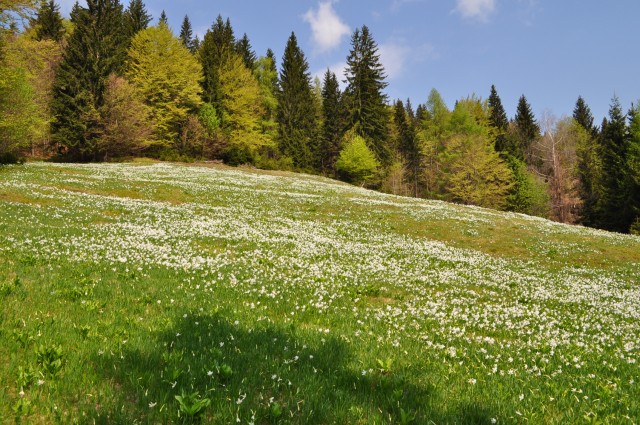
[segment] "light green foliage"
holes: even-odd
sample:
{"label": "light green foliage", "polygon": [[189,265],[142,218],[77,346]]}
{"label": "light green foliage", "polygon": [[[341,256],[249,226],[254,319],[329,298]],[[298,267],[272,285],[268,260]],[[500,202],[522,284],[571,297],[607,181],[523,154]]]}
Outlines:
{"label": "light green foliage", "polygon": [[513,174],[513,184],[507,198],[507,203],[506,210],[541,217],[548,217],[550,213],[550,197],[547,183],[529,170],[523,161],[509,156],[507,162]]}
{"label": "light green foliage", "polygon": [[363,184],[370,180],[376,173],[380,164],[373,153],[368,147],[364,138],[358,135],[353,132],[349,132],[345,137],[344,146],[339,155],[336,165],[336,169],[350,181],[356,184]]}
{"label": "light green foliage", "polygon": [[276,121],[277,101],[277,84],[278,74],[274,57],[268,55],[257,59],[256,65],[253,71],[260,87],[264,111],[261,124],[263,133],[268,137],[274,141],[277,137],[277,125]]}
{"label": "light green foliage", "polygon": [[261,132],[261,122],[264,110],[260,87],[258,82],[250,70],[246,68],[242,57],[237,54],[230,54],[227,60],[220,69],[219,78],[221,93],[222,114],[221,126],[228,141],[227,154],[235,158],[231,163],[253,163],[260,147],[270,143],[269,139]]}
{"label": "light green foliage", "polygon": [[156,128],[156,137],[161,146],[171,148],[177,140],[181,126],[191,111],[197,110],[202,103],[200,96],[201,89],[200,84],[202,69],[198,62],[178,38],[174,37],[169,28],[163,24],[140,31],[133,39],[128,55],[126,74],[127,78],[135,88],[137,93],[151,109],[151,116]]}
{"label": "light green foliage", "polygon": [[35,93],[24,69],[6,65],[0,61],[0,162],[15,162],[20,150],[30,145],[32,138],[39,134],[44,123],[39,119]]}
{"label": "light green foliage", "polygon": [[512,172],[494,149],[495,131],[490,124],[489,115],[490,111],[487,103],[474,96],[458,101],[454,110],[450,112],[439,93],[432,89],[427,104],[428,117],[421,124],[421,130],[418,135],[421,145],[423,160],[423,178],[428,196],[459,202],[501,209],[506,207],[508,194],[512,184]]}
{"label": "light green foliage", "polygon": [[104,103],[100,110],[102,126],[102,131],[96,147],[105,160],[138,154],[152,142],[154,129],[150,116],[151,110],[137,96],[134,88],[123,78],[111,74],[107,84]]}

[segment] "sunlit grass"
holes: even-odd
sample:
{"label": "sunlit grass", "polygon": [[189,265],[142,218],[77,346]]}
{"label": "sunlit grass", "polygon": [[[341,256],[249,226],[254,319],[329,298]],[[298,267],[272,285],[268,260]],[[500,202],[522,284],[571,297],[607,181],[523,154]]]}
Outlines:
{"label": "sunlit grass", "polygon": [[640,353],[640,239],[563,225],[534,218],[442,203],[393,197],[314,177],[233,169],[146,163],[107,165],[60,165],[36,163],[0,169],[0,360],[5,366],[0,372],[0,418],[7,422],[152,423],[182,422],[243,423],[636,423],[640,414],[637,361]]}

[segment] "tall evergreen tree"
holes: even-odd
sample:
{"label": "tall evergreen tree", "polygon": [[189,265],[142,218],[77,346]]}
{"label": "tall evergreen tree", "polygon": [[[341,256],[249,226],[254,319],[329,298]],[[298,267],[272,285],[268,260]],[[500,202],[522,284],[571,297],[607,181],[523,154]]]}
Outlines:
{"label": "tall evergreen tree", "polygon": [[356,29],[351,40],[351,49],[347,59],[347,68],[345,72],[347,86],[345,92],[349,116],[349,125],[369,143],[371,149],[382,163],[388,162],[390,158],[389,148],[386,143],[389,135],[388,124],[387,96],[382,92],[386,87],[384,68],[381,63],[377,45],[369,31],[368,26],[364,26],[360,29]]}
{"label": "tall evergreen tree", "polygon": [[240,55],[243,59],[245,66],[251,71],[253,71],[255,64],[257,58],[255,53],[252,49],[249,39],[246,32],[241,39],[237,41],[236,46],[236,50]]}
{"label": "tall evergreen tree", "polygon": [[142,0],[131,0],[127,9],[124,13],[124,29],[127,36],[131,39],[140,31],[146,29],[151,21],[151,17],[146,8]]}
{"label": "tall evergreen tree", "polygon": [[186,47],[190,52],[195,53],[195,47],[193,37],[193,32],[191,23],[188,15],[185,15],[181,28],[179,37],[184,47]]}
{"label": "tall evergreen tree", "polygon": [[62,38],[65,32],[62,17],[60,13],[60,6],[53,0],[42,0],[34,21],[33,25],[36,29],[36,40],[50,39],[59,42]]}
{"label": "tall evergreen tree", "polygon": [[600,164],[598,152],[598,146],[597,129],[594,125],[594,119],[589,108],[583,98],[579,96],[573,112],[573,118],[585,134],[583,138],[584,142],[578,146],[576,154],[577,158],[576,171],[579,182],[578,191],[582,204],[579,221],[583,224],[589,226],[593,226],[597,224],[597,211],[598,197],[600,192],[598,186],[599,180]]}
{"label": "tall evergreen tree", "polygon": [[594,125],[594,118],[589,107],[581,96],[579,96],[576,102],[575,107],[573,111],[573,117],[576,122],[589,133],[595,136],[597,132],[597,129]]}
{"label": "tall evergreen tree", "polygon": [[54,141],[66,147],[69,157],[78,160],[90,160],[95,158],[95,144],[99,136],[99,117],[98,112],[104,101],[104,94],[108,75],[121,71],[126,53],[127,38],[123,30],[122,7],[118,0],[87,0],[87,7],[81,7],[76,3],[71,14],[71,21],[75,27],[56,73],[53,91],[52,112],[54,117],[51,128]]}
{"label": "tall evergreen tree", "polygon": [[540,128],[531,109],[531,107],[523,94],[519,99],[514,120],[516,132],[517,144],[515,148],[514,156],[520,159],[525,159],[527,163],[531,164],[533,161],[530,150],[531,145],[540,135]]}
{"label": "tall evergreen tree", "polygon": [[278,125],[279,143],[281,152],[292,159],[295,166],[300,169],[307,169],[311,167],[313,162],[312,154],[316,136],[316,115],[314,98],[309,71],[309,66],[303,52],[298,45],[296,36],[293,32],[288,40],[283,57],[279,80],[280,88],[278,95],[277,119]]}
{"label": "tall evergreen tree", "polygon": [[628,168],[627,156],[629,149],[629,140],[625,115],[624,115],[618,98],[614,96],[609,111],[609,118],[606,124],[602,129],[599,145],[602,164],[601,177],[602,192],[598,204],[599,221],[597,227],[618,232],[628,232],[632,222],[634,214],[629,201]]}
{"label": "tall evergreen tree", "polygon": [[168,18],[166,13],[165,10],[162,10],[159,20],[158,24],[164,24],[168,26]]}
{"label": "tall evergreen tree", "polygon": [[394,121],[398,134],[397,146],[399,152],[403,158],[407,169],[407,180],[411,183],[413,196],[418,196],[418,177],[421,159],[420,150],[416,133],[415,116],[408,98],[405,105],[401,100],[397,100],[394,106]]}
{"label": "tall evergreen tree", "polygon": [[492,85],[490,95],[488,99],[488,103],[490,110],[489,121],[496,131],[496,138],[495,147],[496,151],[513,155],[513,147],[508,142],[508,137],[506,133],[508,128],[509,122],[508,118],[494,84]]}
{"label": "tall evergreen tree", "polygon": [[330,175],[335,175],[335,165],[341,148],[340,143],[343,136],[344,126],[344,114],[342,104],[342,95],[336,75],[328,69],[325,73],[322,88],[322,129],[320,153],[321,165],[321,170]]}
{"label": "tall evergreen tree", "polygon": [[211,104],[222,118],[222,95],[219,76],[220,70],[230,55],[234,53],[235,45],[235,37],[229,20],[224,21],[220,15],[219,15],[209,31],[208,30],[200,47],[199,52],[199,58],[203,68],[204,78],[202,81],[203,93],[203,100],[207,103]]}
{"label": "tall evergreen tree", "polygon": [[632,107],[629,113],[629,133],[630,143],[628,157],[627,161],[629,173],[630,195],[630,202],[634,216],[631,228],[631,233],[635,234],[640,236],[640,104]]}

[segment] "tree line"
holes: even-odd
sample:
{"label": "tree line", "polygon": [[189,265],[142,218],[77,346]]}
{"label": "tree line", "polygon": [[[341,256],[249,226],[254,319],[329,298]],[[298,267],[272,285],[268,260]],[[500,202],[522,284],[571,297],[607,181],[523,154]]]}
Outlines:
{"label": "tree line", "polygon": [[[266,169],[294,170],[321,174],[399,195],[443,200],[541,216],[619,232],[640,233],[640,108],[637,104],[625,112],[616,97],[612,98],[609,114],[598,127],[585,100],[579,96],[572,117],[558,119],[548,114],[537,120],[524,94],[519,100],[515,116],[509,120],[494,85],[486,100],[474,95],[458,100],[451,109],[434,88],[425,102],[414,107],[409,99],[391,102],[385,93],[387,82],[375,39],[366,25],[353,31],[344,77],[327,70],[322,79],[311,77],[308,62],[293,32],[288,38],[280,64],[271,50],[258,57],[246,33],[237,38],[229,19],[218,16],[202,39],[194,37],[189,17],[185,16],[178,36],[169,28],[164,11],[155,25],[142,0],[131,0],[126,8],[117,0],[88,0],[85,8],[76,3],[68,20],[62,18],[55,0],[2,0],[0,11],[0,162],[13,162],[25,156],[44,157],[70,161],[110,161],[139,155],[168,160],[221,160],[230,165],[246,164]],[[341,90],[339,79],[344,79],[345,89]]]}

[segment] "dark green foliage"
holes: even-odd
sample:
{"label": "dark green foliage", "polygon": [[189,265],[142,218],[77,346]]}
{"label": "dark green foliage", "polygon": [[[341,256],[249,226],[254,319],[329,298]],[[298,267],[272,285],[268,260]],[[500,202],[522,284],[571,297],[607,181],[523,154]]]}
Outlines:
{"label": "dark green foliage", "polygon": [[124,27],[126,35],[131,39],[140,31],[146,29],[151,21],[151,17],[147,11],[145,6],[142,0],[131,0],[128,8],[124,13]]}
{"label": "dark green foliage", "polygon": [[420,151],[416,134],[415,117],[409,100],[408,99],[406,107],[401,100],[397,100],[394,106],[394,122],[397,132],[397,139],[396,143],[398,151],[403,159],[403,163],[406,165],[408,173],[407,178],[411,183],[413,189],[412,192],[417,197],[418,189],[418,177],[421,158]]}
{"label": "dark green foliage", "polygon": [[632,107],[629,113],[629,136],[630,142],[627,163],[629,174],[630,196],[630,202],[633,213],[635,217],[634,221],[631,227],[631,232],[640,236],[640,104],[634,107]]}
{"label": "dark green foliage", "polygon": [[496,151],[507,154],[514,154],[512,146],[508,142],[508,137],[506,133],[509,123],[506,113],[496,89],[494,85],[492,85],[490,95],[488,99],[488,103],[490,110],[489,121],[496,131],[496,136],[495,147]]}
{"label": "dark green foliage", "polygon": [[530,151],[531,144],[540,136],[540,130],[530,106],[523,94],[518,102],[515,118],[514,117],[516,143],[513,149],[512,156],[521,159],[525,159],[528,164],[532,164],[533,160]]}
{"label": "dark green foliage", "polygon": [[277,117],[279,146],[282,154],[292,159],[295,167],[302,169],[308,169],[313,163],[312,153],[316,135],[316,115],[314,98],[309,71],[309,66],[304,55],[297,42],[296,36],[293,32],[288,40],[283,57],[279,80],[280,87],[278,93]]}
{"label": "dark green foliage", "polygon": [[165,10],[162,10],[159,20],[159,24],[164,24],[168,26],[168,18],[166,14]]}
{"label": "dark green foliage", "polygon": [[[271,71],[275,71],[276,75],[277,73],[277,60],[273,51],[269,48],[268,48],[265,56],[271,60]],[[277,93],[279,89],[279,83],[277,78],[273,80],[272,85],[273,93]]]}
{"label": "dark green foliage", "polygon": [[58,42],[61,41],[64,34],[64,29],[62,17],[60,13],[60,6],[53,0],[42,0],[35,19],[34,23],[33,23],[36,29],[36,40],[50,39]]}
{"label": "dark green foliage", "polygon": [[181,28],[179,37],[183,45],[193,53],[196,51],[196,46],[193,37],[193,32],[191,23],[188,16],[185,14]]}
{"label": "dark green foliage", "polygon": [[345,96],[348,113],[348,125],[363,136],[378,159],[383,163],[387,163],[391,157],[387,141],[389,134],[388,125],[389,119],[387,107],[387,96],[382,92],[386,87],[384,68],[381,63],[377,45],[370,33],[366,25],[360,29],[356,29],[351,39],[351,50],[347,59],[347,67],[345,74],[347,81]]}
{"label": "dark green foliage", "polygon": [[600,193],[600,189],[599,184],[601,167],[599,153],[597,128],[593,123],[594,119],[589,108],[582,97],[579,97],[573,112],[573,117],[576,122],[588,136],[584,138],[584,143],[577,147],[576,156],[577,156],[576,173],[579,181],[578,188],[579,196],[582,202],[579,221],[584,225],[589,226],[596,226],[598,222],[598,217],[597,206]]}
{"label": "dark green foliage", "polygon": [[521,160],[509,156],[506,161],[513,174],[513,185],[507,198],[507,210],[542,217],[549,217],[550,211],[550,198],[547,185],[526,169],[527,165]]}
{"label": "dark green foliage", "polygon": [[320,152],[321,170],[331,175],[335,174],[335,164],[341,149],[340,142],[343,136],[344,126],[344,114],[342,102],[342,95],[336,75],[327,68],[324,78],[322,92],[322,134]]}
{"label": "dark green foliage", "polygon": [[579,96],[576,103],[573,113],[573,117],[576,122],[582,126],[586,131],[595,136],[597,135],[597,128],[594,124],[594,118],[589,107],[581,96]]}
{"label": "dark green foliage", "polygon": [[107,79],[110,74],[119,72],[123,65],[126,53],[127,38],[123,30],[123,14],[122,7],[118,0],[88,0],[86,9],[76,4],[71,14],[71,20],[75,27],[56,73],[53,89],[52,111],[53,119],[51,128],[54,141],[64,147],[65,153],[70,159],[85,161],[95,159],[96,152],[95,145],[100,133],[98,111],[103,104]]}
{"label": "dark green foliage", "polygon": [[246,32],[241,39],[237,41],[236,46],[236,50],[240,55],[243,59],[245,65],[249,70],[253,70],[255,66],[256,59],[256,55],[252,48],[248,37]]}
{"label": "dark green foliage", "polygon": [[622,111],[618,97],[613,97],[609,113],[609,120],[602,126],[599,144],[601,163],[602,163],[601,180],[602,192],[597,205],[598,216],[596,226],[607,230],[621,232],[628,232],[633,221],[634,213],[629,201],[629,189],[627,159],[629,148],[629,140],[625,116]]}
{"label": "dark green foliage", "polygon": [[205,103],[210,103],[220,115],[222,112],[222,94],[219,77],[220,70],[230,54],[234,53],[235,43],[235,38],[229,19],[225,22],[219,14],[210,31],[208,30],[200,47],[199,52],[199,58],[203,68],[204,79],[202,81],[203,92],[202,96]]}

